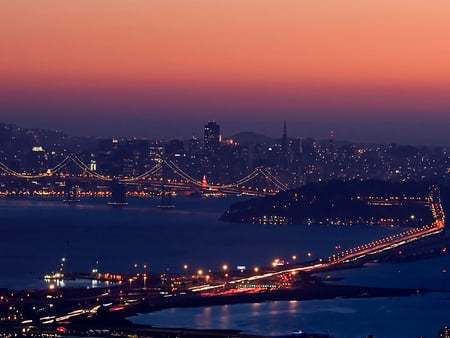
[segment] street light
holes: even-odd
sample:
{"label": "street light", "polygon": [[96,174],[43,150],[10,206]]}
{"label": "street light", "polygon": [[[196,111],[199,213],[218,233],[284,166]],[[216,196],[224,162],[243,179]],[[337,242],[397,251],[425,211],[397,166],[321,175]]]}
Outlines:
{"label": "street light", "polygon": [[144,273],[143,278],[144,285],[144,289],[146,289],[146,285],[147,275],[148,274]]}

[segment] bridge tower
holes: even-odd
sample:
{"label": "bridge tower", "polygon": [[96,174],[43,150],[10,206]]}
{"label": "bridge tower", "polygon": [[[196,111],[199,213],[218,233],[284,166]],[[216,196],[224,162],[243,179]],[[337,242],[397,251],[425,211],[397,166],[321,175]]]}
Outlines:
{"label": "bridge tower", "polygon": [[111,181],[111,197],[109,203],[108,201],[108,205],[115,206],[125,206],[128,204],[126,200],[126,192],[125,185],[119,182],[115,179]]}
{"label": "bridge tower", "polygon": [[66,182],[66,187],[65,196],[63,202],[66,203],[75,203],[80,202],[79,196],[79,192],[80,188],[79,186],[69,181]]}
{"label": "bridge tower", "polygon": [[206,175],[204,175],[202,179],[201,188],[203,191],[206,190],[207,190],[207,182]]}

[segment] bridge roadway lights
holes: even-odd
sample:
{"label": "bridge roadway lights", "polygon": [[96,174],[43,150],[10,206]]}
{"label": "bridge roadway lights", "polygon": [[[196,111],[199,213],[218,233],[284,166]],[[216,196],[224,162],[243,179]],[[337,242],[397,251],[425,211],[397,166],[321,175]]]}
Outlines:
{"label": "bridge roadway lights", "polygon": [[[321,263],[324,260],[318,260],[319,263],[301,267],[288,269],[270,273],[266,273],[262,275],[256,275],[239,280],[235,280],[229,283],[238,283],[247,280],[256,280],[271,277],[282,274],[297,271],[310,271],[318,270],[341,263],[346,263],[360,259],[365,256],[393,249],[409,243],[434,234],[443,230],[441,227],[437,228],[433,228],[423,227],[424,231],[409,236],[409,239],[403,239],[393,240],[389,244],[383,243],[374,248],[374,250],[367,250],[367,252],[361,255],[353,253],[348,254],[341,257],[339,255],[330,257],[327,259],[328,263]],[[191,291],[201,291],[223,287],[225,284],[221,285],[216,285],[212,286],[208,285],[205,286],[192,288]]]}
{"label": "bridge roadway lights", "polygon": [[[25,179],[35,179],[53,176],[67,165],[70,160],[73,163],[85,173],[89,174],[91,177],[105,181],[111,181],[113,178],[109,176],[105,176],[98,173],[76,156],[68,156],[54,167],[48,169],[43,172],[36,175],[26,174],[20,173],[13,170],[0,161],[0,170],[12,176]],[[242,189],[244,184],[260,175],[262,175],[279,190],[283,191],[289,188],[284,184],[266,168],[257,167],[253,172],[231,184],[207,185],[206,188],[211,189],[227,190],[228,189],[238,189],[237,193],[244,193],[246,192],[261,195],[269,195],[274,193],[263,191],[254,191]],[[121,182],[135,182],[146,178],[154,174],[160,170],[164,164],[172,170],[176,174],[191,184],[200,188],[204,187],[202,182],[197,180],[178,167],[176,164],[171,161],[164,160],[149,170],[135,177],[132,177],[120,179]]]}

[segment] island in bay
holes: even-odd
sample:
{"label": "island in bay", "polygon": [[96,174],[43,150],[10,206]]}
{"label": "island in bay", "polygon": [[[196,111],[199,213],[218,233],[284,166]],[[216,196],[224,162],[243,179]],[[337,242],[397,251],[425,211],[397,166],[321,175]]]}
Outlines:
{"label": "island in bay", "polygon": [[[334,181],[318,182],[306,185],[299,188],[280,192],[276,195],[259,198],[252,198],[247,201],[235,203],[220,217],[221,221],[243,223],[276,224],[341,225],[359,224],[414,227],[432,222],[433,216],[428,206],[429,192],[432,184],[411,182],[392,183],[375,180],[365,181]],[[444,193],[443,204],[448,199]]]}

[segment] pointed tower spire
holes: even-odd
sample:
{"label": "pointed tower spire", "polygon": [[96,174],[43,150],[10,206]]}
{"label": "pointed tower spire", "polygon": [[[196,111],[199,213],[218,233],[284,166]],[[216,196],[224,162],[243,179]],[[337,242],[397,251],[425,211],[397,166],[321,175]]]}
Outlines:
{"label": "pointed tower spire", "polygon": [[283,134],[282,137],[282,146],[283,150],[287,149],[287,127],[286,120],[284,120]]}

